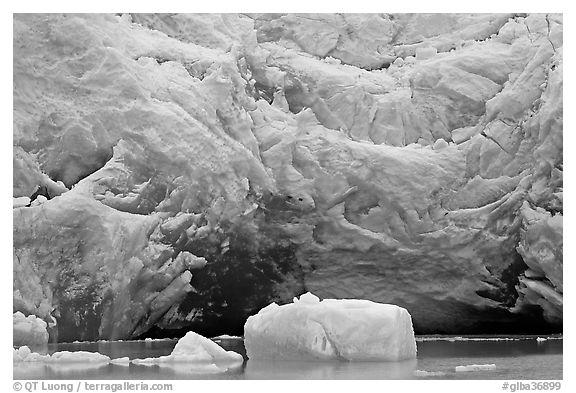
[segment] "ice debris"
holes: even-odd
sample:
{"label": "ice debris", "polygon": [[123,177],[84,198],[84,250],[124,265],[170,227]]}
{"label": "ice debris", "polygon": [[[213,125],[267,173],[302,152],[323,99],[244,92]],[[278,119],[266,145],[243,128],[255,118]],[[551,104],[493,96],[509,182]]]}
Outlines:
{"label": "ice debris", "polygon": [[72,352],[68,351],[64,351],[56,352],[51,355],[44,355],[31,351],[27,346],[23,346],[17,349],[13,349],[13,362],[34,362],[57,363],[110,363],[110,358],[97,352],[77,351]]}
{"label": "ice debris", "polygon": [[429,371],[421,370],[417,370],[412,374],[416,377],[443,377],[447,375],[447,373],[442,371]]}
{"label": "ice debris", "polygon": [[475,365],[456,366],[455,369],[456,372],[461,372],[482,371],[488,371],[497,369],[495,364],[478,364],[480,365],[473,364]]}
{"label": "ice debris", "polygon": [[191,331],[179,340],[171,354],[154,358],[136,359],[131,360],[133,364],[142,365],[170,365],[176,363],[186,363],[201,366],[201,371],[208,371],[205,366],[215,367],[222,371],[239,366],[243,363],[243,356],[233,351],[227,351],[211,340]]}

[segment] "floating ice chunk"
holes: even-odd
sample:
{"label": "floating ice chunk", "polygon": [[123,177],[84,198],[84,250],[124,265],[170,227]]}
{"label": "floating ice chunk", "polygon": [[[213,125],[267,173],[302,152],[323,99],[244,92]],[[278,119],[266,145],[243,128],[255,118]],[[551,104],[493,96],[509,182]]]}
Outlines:
{"label": "floating ice chunk", "polygon": [[243,362],[243,356],[233,351],[227,351],[214,342],[209,339],[190,331],[182,338],[178,342],[170,355],[154,358],[136,359],[132,360],[132,364],[143,365],[158,365],[160,366],[181,363],[194,364],[194,367],[189,367],[187,371],[214,371],[216,367],[219,371],[225,371],[236,366],[240,366]]}
{"label": "floating ice chunk", "polygon": [[211,340],[215,340],[232,339],[242,339],[242,337],[240,336],[233,336],[225,334],[211,338],[213,339]]}
{"label": "floating ice chunk", "polygon": [[44,345],[48,343],[49,336],[47,330],[46,331],[47,326],[46,322],[39,318],[33,315],[25,317],[23,313],[19,312],[13,313],[13,345],[17,346],[28,345]]}
{"label": "floating ice chunk", "polygon": [[327,299],[320,301],[314,294],[306,293],[291,304],[280,306],[274,303],[264,308],[256,315],[249,317],[244,327],[245,345],[249,359],[321,359],[397,361],[416,358],[416,346],[410,314],[403,308],[393,305],[376,303],[368,300],[348,299]]}
{"label": "floating ice chunk", "polygon": [[419,377],[442,377],[447,375],[447,373],[442,371],[429,371],[421,370],[417,370],[414,372],[414,376]]}
{"label": "floating ice chunk", "polygon": [[50,356],[46,355],[39,355],[41,354],[31,352],[28,346],[23,346],[17,349],[13,349],[13,362],[35,362],[44,361]]}
{"label": "floating ice chunk", "polygon": [[120,358],[113,359],[109,362],[112,364],[120,366],[129,366],[129,361],[130,363],[129,357],[122,357]]}
{"label": "floating ice chunk", "polygon": [[495,364],[482,364],[478,365],[474,364],[475,365],[457,366],[455,367],[455,371],[458,372],[462,372],[481,371],[488,371],[497,369]]}
{"label": "floating ice chunk", "polygon": [[51,355],[48,361],[51,363],[109,363],[111,359],[107,356],[97,352],[77,351],[69,352],[71,351],[59,351],[61,352],[56,352]]}
{"label": "floating ice chunk", "polygon": [[56,352],[51,355],[42,355],[32,351],[26,346],[23,346],[18,349],[13,349],[13,362],[34,362],[57,363],[110,363],[110,358],[97,352],[76,351],[74,352],[64,351]]}

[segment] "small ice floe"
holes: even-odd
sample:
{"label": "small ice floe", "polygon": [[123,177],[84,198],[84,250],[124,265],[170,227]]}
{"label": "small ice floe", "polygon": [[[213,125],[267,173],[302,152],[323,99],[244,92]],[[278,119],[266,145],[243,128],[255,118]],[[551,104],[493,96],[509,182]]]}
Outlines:
{"label": "small ice floe", "polygon": [[227,351],[211,340],[198,334],[190,331],[183,337],[178,342],[170,355],[154,358],[134,359],[130,362],[137,365],[169,367],[184,372],[222,372],[241,366],[244,360],[241,354],[231,351]]}
{"label": "small ice floe", "polygon": [[49,361],[52,363],[69,363],[67,362],[76,363],[109,363],[111,359],[107,356],[97,352],[77,351],[59,351],[61,352],[56,352],[51,355]]}
{"label": "small ice floe", "polygon": [[110,358],[97,352],[76,351],[72,352],[68,351],[64,351],[56,352],[51,355],[43,355],[33,352],[26,346],[21,347],[13,350],[13,362],[34,362],[57,363],[110,363]]}
{"label": "small ice floe", "polygon": [[130,361],[129,357],[123,357],[119,358],[113,359],[110,361],[111,364],[119,366],[125,366],[125,367],[129,366]]}
{"label": "small ice floe", "polygon": [[417,377],[442,377],[447,375],[447,373],[442,371],[429,371],[421,370],[417,370],[414,372],[414,376]]}
{"label": "small ice floe", "polygon": [[240,336],[233,336],[225,334],[218,336],[212,338],[212,340],[216,340],[233,339],[242,339],[242,337]]}
{"label": "small ice floe", "polygon": [[495,364],[473,364],[475,365],[456,366],[455,369],[456,372],[463,372],[482,371],[489,371],[497,369]]}
{"label": "small ice floe", "polygon": [[146,338],[142,340],[138,340],[140,341],[148,343],[153,342],[161,342],[165,341],[178,340],[176,337],[176,339],[168,338]]}
{"label": "small ice floe", "polygon": [[545,339],[549,340],[561,340],[563,339],[563,335],[559,335],[557,336],[550,336]]}

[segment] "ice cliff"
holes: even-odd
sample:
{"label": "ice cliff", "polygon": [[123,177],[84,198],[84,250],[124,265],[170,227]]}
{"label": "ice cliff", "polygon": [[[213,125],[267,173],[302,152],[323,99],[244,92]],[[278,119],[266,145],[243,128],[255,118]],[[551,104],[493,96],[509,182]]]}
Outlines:
{"label": "ice cliff", "polygon": [[13,73],[14,310],[46,320],[52,340],[67,341],[171,335],[192,329],[204,335],[241,334],[246,318],[271,302],[285,303],[308,290],[323,298],[360,298],[402,306],[411,312],[416,333],[529,332],[560,331],[562,322],[563,104],[563,67],[562,16],[545,14],[287,15],[276,14],[172,15],[52,15],[14,14]]}

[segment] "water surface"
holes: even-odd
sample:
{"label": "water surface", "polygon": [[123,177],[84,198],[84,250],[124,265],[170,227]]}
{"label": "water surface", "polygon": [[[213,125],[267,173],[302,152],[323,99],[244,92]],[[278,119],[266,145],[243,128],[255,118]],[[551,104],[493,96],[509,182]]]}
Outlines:
{"label": "water surface", "polygon": [[[223,348],[237,352],[244,356],[245,362],[239,367],[220,373],[203,372],[187,364],[158,366],[98,364],[45,364],[23,363],[14,364],[14,379],[243,379],[454,379],[506,379],[510,380],[527,379],[543,380],[562,379],[562,339],[555,338],[537,342],[536,336],[519,336],[497,337],[491,336],[456,338],[456,337],[417,337],[418,356],[416,360],[399,362],[281,361],[256,361],[247,359],[242,338],[214,339]],[[99,352],[112,358],[128,357],[132,359],[169,355],[178,340],[157,341],[133,341],[111,342],[69,343],[48,344],[48,347],[33,349],[39,352],[50,353],[66,350]],[[473,364],[496,364],[495,370],[455,373],[455,366]]]}

